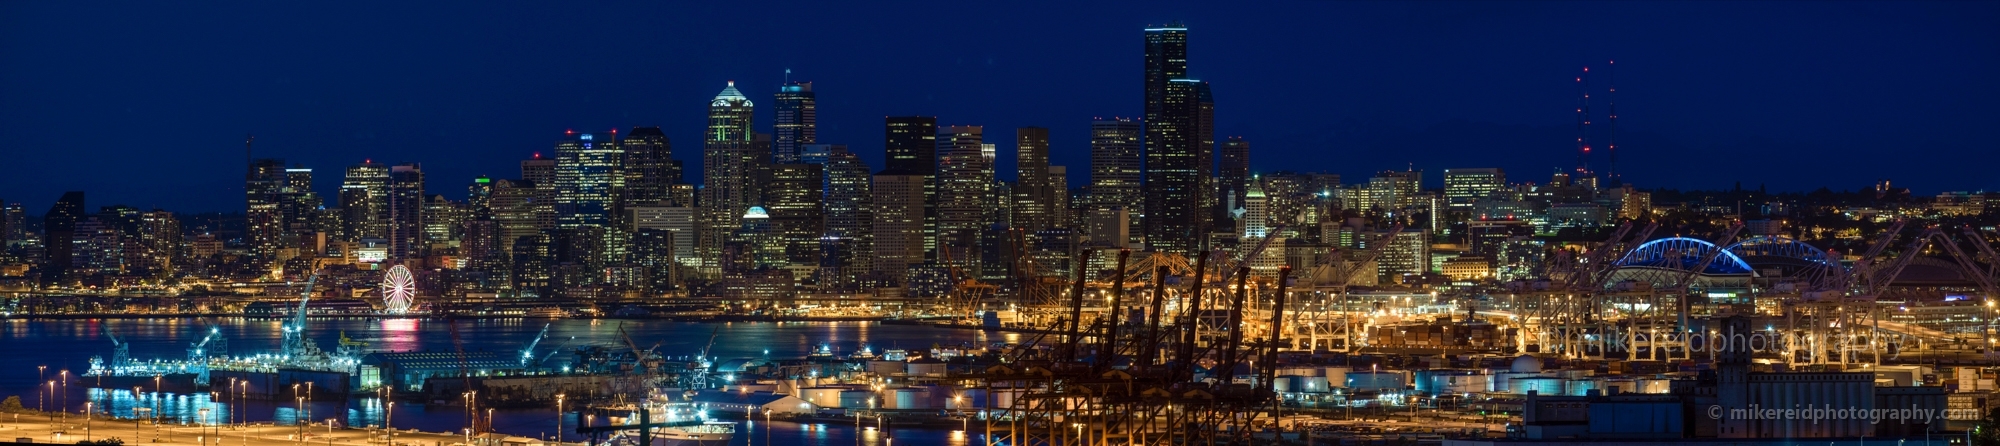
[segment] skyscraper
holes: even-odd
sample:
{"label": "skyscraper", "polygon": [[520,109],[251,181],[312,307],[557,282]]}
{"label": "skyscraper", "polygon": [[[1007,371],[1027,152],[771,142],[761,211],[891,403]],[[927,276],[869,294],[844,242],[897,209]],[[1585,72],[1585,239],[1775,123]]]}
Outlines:
{"label": "skyscraper", "polygon": [[[821,254],[822,277],[832,274],[836,279],[836,286],[871,270],[873,254],[873,199],[869,167],[844,145],[832,145],[825,150],[827,156],[824,166],[824,184],[825,234]],[[827,243],[843,249],[827,249]]]}
{"label": "skyscraper", "polygon": [[180,257],[179,253],[182,242],[182,226],[172,212],[156,209],[142,214],[138,241],[143,250],[143,257],[140,266],[154,277],[171,277],[176,270],[176,259]]}
{"label": "skyscraper", "polygon": [[275,260],[278,250],[284,246],[283,237],[286,224],[281,204],[284,200],[285,176],[283,159],[255,159],[250,161],[246,178],[247,207],[245,229],[245,238],[252,256],[265,263]]}
{"label": "skyscraper", "polygon": [[986,155],[983,140],[983,128],[979,126],[951,126],[940,129],[937,140],[938,168],[936,178],[937,225],[936,248],[938,259],[943,260],[947,249],[952,263],[971,266],[970,271],[978,270],[974,261],[979,251],[980,234],[986,228],[987,196],[993,179],[991,160]]}
{"label": "skyscraper", "polygon": [[473,220],[490,219],[494,218],[492,201],[495,185],[492,179],[483,175],[474,179],[468,187],[467,206],[469,212],[468,218]]}
{"label": "skyscraper", "polygon": [[16,233],[19,229],[21,222],[17,222],[13,212],[13,206],[9,205],[4,199],[0,199],[0,259],[6,259],[8,256],[8,250],[12,241],[16,239]]}
{"label": "skyscraper", "polygon": [[1181,253],[1196,250],[1205,239],[1214,193],[1208,190],[1212,173],[1212,134],[1202,127],[1212,118],[1213,104],[1209,97],[1207,84],[1187,77],[1187,28],[1177,23],[1145,30],[1144,104],[1145,114],[1145,235],[1148,250]]}
{"label": "skyscraper", "polygon": [[1177,22],[1159,27],[1150,27],[1145,29],[1144,119],[1149,123],[1163,119],[1168,112],[1167,98],[1169,85],[1173,80],[1188,78],[1187,47],[1187,27]]}
{"label": "skyscraper", "polygon": [[1070,192],[1066,166],[1052,165],[1047,170],[1051,201],[1049,208],[1051,212],[1050,222],[1053,227],[1066,228],[1076,228],[1072,221]]}
{"label": "skyscraper", "polygon": [[1209,207],[1204,206],[1212,195],[1207,189],[1210,172],[1204,162],[1206,150],[1200,146],[1199,111],[1203,83],[1188,79],[1175,79],[1167,86],[1163,110],[1157,118],[1149,118],[1146,123],[1145,180],[1145,196],[1144,235],[1149,251],[1185,253],[1195,250],[1204,239]]}
{"label": "skyscraper", "polygon": [[680,166],[671,158],[671,143],[659,127],[634,127],[619,144],[623,152],[624,184],[622,190],[621,202],[628,205],[638,203],[650,203],[668,199],[673,185],[681,181]]}
{"label": "skyscraper", "polygon": [[307,247],[304,238],[319,231],[323,202],[313,188],[313,170],[299,165],[284,169],[285,179],[279,202],[283,222],[281,238],[286,247]]}
{"label": "skyscraper", "polygon": [[1505,188],[1505,175],[1502,168],[1456,168],[1444,170],[1445,196],[1449,208],[1454,212],[1469,212],[1475,202],[1487,197],[1491,192]]}
{"label": "skyscraper", "polygon": [[67,286],[79,279],[70,273],[76,252],[74,241],[79,222],[87,217],[85,213],[85,196],[83,191],[65,192],[44,216],[44,245],[46,250],[47,262],[43,265],[46,271],[41,275],[45,285]]}
{"label": "skyscraper", "polygon": [[394,165],[389,170],[388,216],[387,223],[390,257],[396,259],[407,259],[422,256],[425,222],[423,210],[427,196],[424,187],[424,176],[420,165],[413,163]]}
{"label": "skyscraper", "polygon": [[781,86],[776,96],[776,105],[774,113],[774,122],[775,134],[773,149],[773,164],[798,163],[804,145],[816,144],[816,99],[810,82],[788,82]]}
{"label": "skyscraper", "polygon": [[922,184],[923,201],[919,232],[925,257],[934,255],[937,230],[937,164],[938,134],[935,116],[885,117],[885,153],[886,167],[882,173],[900,175],[920,175],[924,177]]}
{"label": "skyscraper", "polygon": [[1231,137],[1220,146],[1217,167],[1216,179],[1220,204],[1216,209],[1216,218],[1218,222],[1235,220],[1235,210],[1248,208],[1245,201],[1251,177],[1249,168],[1250,144],[1241,137]]}
{"label": "skyscraper", "polygon": [[514,245],[519,239],[539,234],[544,228],[540,227],[538,219],[540,213],[538,207],[541,203],[538,198],[540,191],[532,182],[524,180],[494,180],[492,205],[494,218],[499,224],[499,250],[502,256],[513,252]]}
{"label": "skyscraper", "polygon": [[917,116],[885,118],[886,140],[885,146],[886,156],[886,170],[912,173],[924,175],[935,175],[937,167],[937,146],[936,139],[938,135],[936,117]]}
{"label": "skyscraper", "polygon": [[874,256],[873,271],[900,277],[913,265],[921,264],[925,261],[927,240],[924,230],[925,210],[926,176],[919,173],[890,169],[874,174],[872,188],[873,206],[871,230],[874,235]]}
{"label": "skyscraper", "polygon": [[558,227],[577,227],[586,225],[602,227],[611,225],[625,181],[622,153],[615,133],[607,135],[571,132],[556,144],[555,184],[556,194],[555,203]]}
{"label": "skyscraper", "polygon": [[[1141,218],[1145,211],[1142,189],[1143,173],[1142,124],[1128,119],[1096,120],[1092,125],[1091,170],[1089,187],[1092,212],[1106,212],[1116,209],[1124,209],[1129,227],[1123,232],[1129,236],[1142,233]],[[1095,240],[1099,245],[1126,246],[1132,240]]]}
{"label": "skyscraper", "polygon": [[795,266],[817,266],[819,262],[819,239],[824,233],[824,217],[822,205],[824,175],[823,166],[817,164],[790,163],[771,165],[770,183],[766,187],[765,207],[768,212],[778,242],[783,244],[786,262]]}
{"label": "skyscraper", "polygon": [[516,184],[533,187],[533,191],[529,206],[536,229],[541,230],[555,229],[556,225],[555,203],[556,189],[555,159],[544,157],[539,153],[535,153],[532,158],[521,161],[521,178],[526,184]]}
{"label": "skyscraper", "polygon": [[732,80],[710,103],[706,136],[704,142],[704,174],[702,206],[705,214],[704,227],[700,229],[700,255],[703,259],[702,273],[713,275],[721,272],[720,258],[722,246],[732,232],[742,227],[741,219],[756,201],[759,191],[755,183],[758,173],[770,160],[770,148],[760,150],[751,129],[754,113],[754,104],[735,88]]}
{"label": "skyscraper", "polygon": [[1014,189],[1013,218],[1013,228],[1032,233],[1056,226],[1056,196],[1059,192],[1050,177],[1048,129],[1037,127],[1017,128],[1017,181]]}
{"label": "skyscraper", "polygon": [[0,250],[5,250],[7,244],[24,242],[28,239],[25,210],[24,206],[20,203],[0,203],[5,205],[0,208],[0,221],[4,221],[5,230],[0,230]]}
{"label": "skyscraper", "polygon": [[346,171],[339,198],[342,212],[343,233],[341,237],[348,241],[358,241],[365,238],[387,239],[388,235],[388,220],[389,168],[366,159],[363,163],[351,166]]}

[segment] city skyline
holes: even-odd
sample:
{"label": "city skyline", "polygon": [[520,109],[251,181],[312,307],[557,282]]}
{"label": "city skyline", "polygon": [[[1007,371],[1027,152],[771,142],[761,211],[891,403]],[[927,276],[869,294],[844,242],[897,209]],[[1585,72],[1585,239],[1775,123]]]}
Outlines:
{"label": "city skyline", "polygon": [[[874,170],[883,169],[882,116],[937,116],[939,126],[976,125],[1000,136],[1024,127],[1049,127],[1049,164],[1069,167],[1069,185],[1087,185],[1092,121],[1142,115],[1136,72],[1143,54],[1135,28],[1188,19],[1191,76],[1214,83],[1216,140],[1240,136],[1257,147],[1250,171],[1328,171],[1355,180],[1379,170],[1424,169],[1430,188],[1445,168],[1502,167],[1524,182],[1571,166],[1576,73],[1618,59],[1621,174],[1643,187],[1724,188],[1734,182],[1780,190],[1860,189],[1883,177],[1927,193],[1993,188],[1973,164],[1932,161],[1979,154],[1973,123],[1991,120],[1994,111],[1973,106],[1996,91],[1971,80],[1996,74],[1988,31],[1971,25],[1996,15],[1991,5],[1828,6],[1638,4],[1606,5],[1506,4],[1480,8],[1342,4],[1291,7],[1328,16],[1327,35],[1273,29],[1305,20],[1263,10],[1217,13],[1186,5],[1114,13],[1076,6],[1089,18],[1008,18],[965,25],[983,30],[1039,21],[1058,31],[1010,46],[993,38],[943,36],[916,53],[848,48],[881,34],[839,34],[815,51],[784,48],[725,58],[702,45],[775,47],[752,37],[741,43],[617,33],[580,37],[524,36],[495,45],[447,36],[450,26],[412,34],[408,47],[348,44],[323,58],[295,59],[269,50],[313,37],[289,30],[259,42],[212,41],[231,31],[268,30],[270,18],[144,44],[187,65],[142,57],[131,62],[165,71],[76,76],[96,62],[67,60],[61,44],[9,43],[0,110],[0,144],[17,148],[75,146],[81,150],[20,150],[0,181],[5,200],[44,210],[66,190],[90,190],[92,201],[189,212],[240,211],[242,137],[257,134],[256,158],[278,158],[319,171],[315,193],[336,198],[339,170],[362,161],[422,164],[429,190],[457,200],[474,177],[511,178],[520,159],[553,155],[562,130],[597,133],[658,125],[690,172],[700,172],[703,101],[732,78],[750,100],[769,104],[785,81],[817,83],[818,143],[846,145]],[[509,48],[604,44],[584,54],[672,47],[661,59],[708,61],[693,70],[615,68],[593,76],[528,72],[460,83],[445,77],[479,64],[506,67],[532,59],[562,66],[554,58],[456,54],[438,62],[409,59],[419,50]],[[1402,46],[1381,43],[1448,24],[1498,32],[1492,39],[1434,57],[1484,49],[1493,54],[1419,62],[1407,52],[1439,49],[1463,29]],[[8,4],[8,34],[22,37],[65,22],[64,6]],[[69,43],[75,52],[129,51],[130,35],[111,33]],[[1660,31],[1679,18],[1710,32],[1678,31],[1679,46],[1644,42],[1645,31]],[[1574,36],[1546,36],[1513,27],[1582,17]],[[318,71],[339,60],[359,68],[414,63],[408,78],[361,68],[343,75]],[[1370,15],[1431,23],[1391,33],[1381,25],[1343,22]],[[993,172],[1013,178],[1013,145],[1002,136]],[[1914,31],[1867,18],[1884,10],[1926,25]],[[132,34],[150,30],[115,14],[77,29],[123,25]],[[357,23],[381,25],[442,14],[418,9],[408,18],[370,17]],[[1955,37],[1988,43],[1913,46],[1913,40]],[[1744,25],[1782,15],[1797,21],[1759,31]],[[1813,90],[1841,87],[1841,104],[1828,103]],[[1872,42],[1897,53],[1834,50]],[[134,6],[121,14],[195,13]],[[1376,91],[1406,88],[1426,84],[1394,101]],[[753,131],[771,131],[772,113],[759,113]],[[631,13],[679,21],[675,9]],[[883,60],[913,60],[910,70],[878,66]],[[130,129],[83,138],[84,123],[94,129]],[[1325,56],[1272,46],[1325,47]],[[1311,83],[1285,83],[1271,72],[1287,72]],[[1632,21],[1615,33],[1603,21]],[[1915,89],[1955,93],[1934,99]],[[304,31],[333,26],[304,20]],[[970,50],[929,51],[956,43]],[[854,17],[855,24],[893,18]],[[1815,38],[1825,47],[1796,46]],[[240,50],[244,58],[215,59]]]}

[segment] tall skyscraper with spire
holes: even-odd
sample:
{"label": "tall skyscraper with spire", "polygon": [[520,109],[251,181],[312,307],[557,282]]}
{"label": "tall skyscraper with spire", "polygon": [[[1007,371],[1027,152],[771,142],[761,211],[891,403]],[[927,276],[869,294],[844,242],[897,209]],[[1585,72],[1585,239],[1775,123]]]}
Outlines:
{"label": "tall skyscraper with spire", "polygon": [[1207,83],[1187,77],[1187,27],[1177,24],[1145,29],[1145,188],[1144,236],[1148,250],[1184,254],[1198,249],[1205,238],[1214,193],[1210,189],[1212,171],[1212,135],[1202,127],[1212,118],[1213,102],[1209,100]]}
{"label": "tall skyscraper with spire", "polygon": [[805,145],[816,144],[816,98],[810,82],[788,82],[781,86],[776,96],[776,105],[774,111],[774,125],[775,131],[773,149],[774,164],[798,163]]}
{"label": "tall skyscraper with spire", "polygon": [[754,103],[735,88],[732,81],[712,99],[709,107],[708,124],[704,139],[704,180],[702,189],[703,227],[698,229],[700,237],[698,256],[703,259],[702,272],[711,276],[721,272],[720,256],[729,233],[740,228],[742,216],[758,201],[758,190],[754,184],[759,172],[768,164],[771,156],[768,147],[760,151],[753,131]]}

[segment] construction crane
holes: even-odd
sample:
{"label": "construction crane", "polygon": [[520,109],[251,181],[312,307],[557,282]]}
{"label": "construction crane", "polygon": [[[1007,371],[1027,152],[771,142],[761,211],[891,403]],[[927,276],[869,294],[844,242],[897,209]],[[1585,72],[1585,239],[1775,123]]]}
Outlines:
{"label": "construction crane", "polygon": [[523,367],[529,366],[531,360],[535,357],[533,352],[538,345],[540,341],[546,337],[552,324],[546,324],[537,336],[527,344],[525,348],[521,351],[521,355],[520,362]]}
{"label": "construction crane", "polygon": [[1353,283],[1361,268],[1373,263],[1383,252],[1382,247],[1390,240],[1405,229],[1405,225],[1397,222],[1386,231],[1367,241],[1363,244],[1365,248],[1351,258],[1347,258],[1345,251],[1337,249],[1329,250],[1324,260],[1306,275],[1307,280],[1317,281],[1326,280],[1315,284],[1314,291],[1334,294],[1341,299],[1341,311],[1343,319],[1343,344],[1338,351],[1348,352],[1353,350],[1355,342],[1351,303],[1347,301],[1348,295],[1347,289]]}
{"label": "construction crane", "polygon": [[571,336],[548,353],[532,363],[531,366],[536,367],[540,367],[554,356],[562,351],[562,349],[573,343],[576,338]]}
{"label": "construction crane", "polygon": [[114,347],[112,360],[110,363],[110,370],[116,370],[124,367],[128,365],[130,361],[130,344],[119,339],[109,324],[103,324],[103,331],[112,343]]}

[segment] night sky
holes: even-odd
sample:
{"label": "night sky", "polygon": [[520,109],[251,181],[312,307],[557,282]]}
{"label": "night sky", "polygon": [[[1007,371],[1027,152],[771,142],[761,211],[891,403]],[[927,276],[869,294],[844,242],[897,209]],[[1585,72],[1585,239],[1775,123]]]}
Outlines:
{"label": "night sky", "polygon": [[[550,149],[563,132],[662,126],[696,182],[707,101],[731,79],[758,105],[759,131],[769,131],[771,95],[790,69],[819,93],[820,142],[845,144],[880,169],[885,115],[936,115],[942,125],[982,125],[1001,153],[1000,175],[1011,179],[1014,127],[1051,127],[1054,163],[1069,166],[1072,186],[1086,182],[1089,121],[1141,113],[1142,27],[1178,20],[1190,27],[1190,72],[1215,86],[1217,136],[1243,135],[1253,143],[1253,169],[1335,171],[1352,184],[1379,170],[1421,169],[1434,186],[1446,167],[1504,167],[1513,181],[1545,182],[1554,169],[1574,166],[1576,74],[1616,59],[1622,173],[1640,187],[1713,188],[1766,185],[1772,190],[1859,189],[1883,177],[1927,195],[1948,190],[1999,189],[2000,90],[2000,2],[1891,3],[1505,3],[1207,2],[1197,4],[1109,3],[599,2],[470,3],[422,2],[5,2],[0,9],[0,197],[40,215],[64,190],[86,190],[91,210],[110,203],[184,211],[242,211],[243,136],[257,136],[257,155],[313,167],[330,205],[344,167],[364,160],[423,163],[429,191],[460,199],[473,176],[518,177],[518,160]],[[1599,91],[1611,80],[1600,72],[1591,82]]]}

